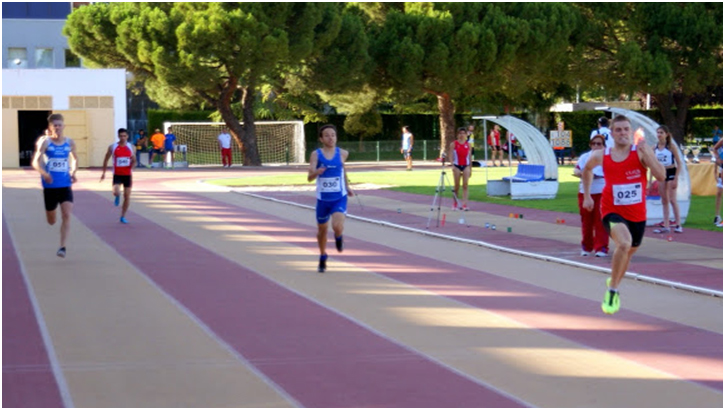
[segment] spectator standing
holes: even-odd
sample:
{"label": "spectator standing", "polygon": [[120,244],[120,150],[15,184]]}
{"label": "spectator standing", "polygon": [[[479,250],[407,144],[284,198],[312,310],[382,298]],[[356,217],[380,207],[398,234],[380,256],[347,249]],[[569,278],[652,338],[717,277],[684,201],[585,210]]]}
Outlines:
{"label": "spectator standing", "polygon": [[168,132],[165,136],[164,144],[164,148],[166,155],[166,159],[169,164],[168,167],[174,169],[174,163],[175,145],[176,137],[173,133],[172,127],[168,127]]}
{"label": "spectator standing", "polygon": [[507,141],[511,141],[511,151],[508,156],[509,166],[511,162],[511,157],[512,155],[516,156],[517,160],[520,165],[521,161],[521,155],[520,150],[518,145],[519,143],[517,139],[513,133],[509,131],[507,131]]}
{"label": "spectator standing", "polygon": [[406,171],[412,171],[412,149],[414,142],[414,135],[410,131],[409,126],[403,126],[402,129],[401,152],[403,155],[406,162],[407,167]]}
{"label": "spectator standing", "polygon": [[149,163],[147,167],[151,167],[157,154],[160,158],[163,165],[164,156],[165,136],[161,133],[160,129],[156,128],[154,133],[151,137],[151,148],[149,152]]}
{"label": "spectator standing", "polygon": [[719,129],[719,126],[715,125],[712,134],[712,141],[713,145],[715,144],[722,139],[722,130]]}
{"label": "spectator standing", "polygon": [[231,146],[232,138],[227,127],[223,127],[221,132],[218,136],[218,141],[221,152],[222,166],[231,168],[232,162],[232,150]]}
{"label": "spectator standing", "polygon": [[[654,148],[654,152],[658,162],[664,166],[666,174],[665,180],[659,184],[659,193],[662,201],[663,221],[660,225],[660,228],[654,230],[653,233],[670,233],[670,226],[669,211],[671,207],[675,222],[673,229],[675,233],[682,233],[683,229],[681,225],[679,206],[677,202],[677,190],[679,174],[683,164],[677,148],[672,140],[672,136],[669,130],[666,126],[660,126],[657,130],[658,143]],[[652,178],[650,175],[650,182]]]}
{"label": "spectator standing", "polygon": [[[592,168],[593,178],[590,190],[590,194],[594,202],[593,209],[589,210],[583,207],[584,193],[583,181],[579,183],[579,188],[578,201],[581,220],[582,237],[581,246],[581,256],[588,256],[593,254],[597,257],[606,257],[608,253],[609,238],[602,221],[600,206],[602,194],[605,183],[603,170],[601,165]],[[598,134],[591,138],[590,143],[591,150],[581,155],[574,169],[574,175],[580,179],[582,175],[582,171],[593,152],[604,149],[605,141],[605,137]]]}
{"label": "spectator standing", "polygon": [[489,134],[487,143],[491,150],[492,166],[497,166],[495,162],[495,158],[498,154],[500,166],[503,167],[503,153],[501,145],[500,128],[498,124],[495,124]]}
{"label": "spectator standing", "polygon": [[467,141],[471,149],[471,160],[472,162],[475,158],[475,150],[474,146],[475,138],[475,127],[473,124],[469,124],[466,131],[467,135]]}
{"label": "spectator standing", "polygon": [[598,119],[597,124],[597,128],[592,131],[590,137],[591,139],[595,135],[603,135],[605,138],[605,143],[606,147],[611,148],[614,146],[614,141],[612,137],[611,131],[609,128],[609,120],[603,116]]}
{"label": "spectator standing", "polygon": [[[472,152],[471,147],[468,141],[466,128],[459,128],[457,132],[457,139],[450,144],[449,150],[453,156],[451,161],[452,167],[454,185],[453,190],[454,195],[453,210],[460,208],[462,211],[468,211],[467,203],[469,194],[468,183],[471,173]],[[459,197],[459,188],[462,184],[463,196]]]}
{"label": "spectator standing", "polygon": [[723,178],[723,140],[721,137],[711,149],[712,154],[715,161],[714,173],[716,182],[717,191],[716,195],[715,212],[714,224],[718,227],[723,228],[723,220],[721,215],[722,211]]}

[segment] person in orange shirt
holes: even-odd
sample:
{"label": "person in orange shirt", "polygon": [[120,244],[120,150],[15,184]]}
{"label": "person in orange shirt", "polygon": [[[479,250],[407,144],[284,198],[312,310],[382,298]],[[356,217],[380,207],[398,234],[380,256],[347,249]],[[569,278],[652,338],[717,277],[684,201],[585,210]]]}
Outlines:
{"label": "person in orange shirt", "polygon": [[151,137],[152,148],[149,154],[149,163],[148,167],[151,167],[156,153],[160,156],[162,163],[164,159],[164,147],[166,138],[164,134],[157,128],[154,133]]}

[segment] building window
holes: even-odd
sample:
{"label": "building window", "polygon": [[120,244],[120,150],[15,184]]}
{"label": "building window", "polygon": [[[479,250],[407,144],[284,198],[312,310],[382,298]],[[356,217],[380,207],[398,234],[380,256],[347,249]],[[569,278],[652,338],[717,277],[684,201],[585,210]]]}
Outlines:
{"label": "building window", "polygon": [[36,68],[53,68],[53,48],[36,48],[35,53],[35,64]]}
{"label": "building window", "polygon": [[81,59],[69,49],[65,49],[65,67],[81,67]]}
{"label": "building window", "polygon": [[28,64],[27,57],[27,48],[8,48],[8,59],[7,64],[8,68],[27,68]]}

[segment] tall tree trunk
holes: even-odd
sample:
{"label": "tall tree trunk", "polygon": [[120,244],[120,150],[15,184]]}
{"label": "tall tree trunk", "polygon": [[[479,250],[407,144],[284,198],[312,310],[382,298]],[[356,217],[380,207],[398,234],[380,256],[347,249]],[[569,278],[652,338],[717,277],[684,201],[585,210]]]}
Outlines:
{"label": "tall tree trunk", "polygon": [[254,85],[251,84],[243,89],[242,101],[243,115],[243,128],[244,136],[243,140],[244,144],[243,155],[244,153],[243,162],[244,166],[260,166],[262,165],[257,144],[256,129],[253,107],[255,99],[255,90]]}
{"label": "tall tree trunk", "polygon": [[438,103],[438,108],[440,117],[441,145],[441,153],[445,152],[448,158],[452,158],[452,153],[447,152],[450,144],[455,140],[455,107],[448,93],[440,93],[440,94],[436,94]]}
{"label": "tall tree trunk", "polygon": [[218,101],[216,102],[217,108],[223,120],[227,126],[239,149],[244,153],[244,146],[243,142],[244,136],[244,130],[241,125],[239,119],[234,114],[231,108],[231,100],[236,90],[237,81],[236,78],[231,78],[224,88]]}
{"label": "tall tree trunk", "polygon": [[[679,144],[683,144],[685,137],[686,123],[690,100],[689,96],[681,94],[666,93],[666,94],[652,94],[665,124],[670,130],[675,141]],[[676,112],[671,111],[676,107]]]}

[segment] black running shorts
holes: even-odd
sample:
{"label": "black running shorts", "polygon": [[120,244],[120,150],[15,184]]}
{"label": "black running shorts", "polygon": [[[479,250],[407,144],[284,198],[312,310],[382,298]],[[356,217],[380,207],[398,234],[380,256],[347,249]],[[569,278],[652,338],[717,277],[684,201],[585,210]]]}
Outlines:
{"label": "black running shorts", "polygon": [[61,204],[65,202],[73,202],[73,195],[71,187],[63,187],[61,188],[44,188],[43,190],[45,206],[46,211],[53,211],[57,208],[58,204]]}
{"label": "black running shorts", "polygon": [[641,245],[645,231],[646,221],[638,222],[633,222],[625,219],[617,214],[611,213],[604,216],[603,221],[604,226],[608,234],[611,236],[611,224],[618,223],[622,223],[626,225],[632,237],[632,247],[638,247]]}
{"label": "black running shorts", "polygon": [[132,180],[131,175],[113,175],[113,185],[122,185],[125,187],[131,187],[132,185]]}

